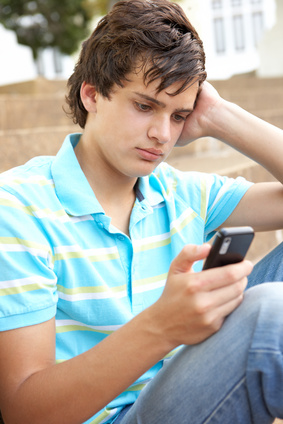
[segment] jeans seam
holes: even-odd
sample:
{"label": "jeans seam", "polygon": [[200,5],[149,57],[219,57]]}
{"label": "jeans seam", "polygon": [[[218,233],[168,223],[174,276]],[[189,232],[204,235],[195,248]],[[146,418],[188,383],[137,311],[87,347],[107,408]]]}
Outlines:
{"label": "jeans seam", "polygon": [[208,424],[209,422],[215,415],[224,404],[234,393],[246,380],[246,379],[245,375],[231,390],[225,397],[217,406],[214,410],[209,416],[203,423],[204,424]]}

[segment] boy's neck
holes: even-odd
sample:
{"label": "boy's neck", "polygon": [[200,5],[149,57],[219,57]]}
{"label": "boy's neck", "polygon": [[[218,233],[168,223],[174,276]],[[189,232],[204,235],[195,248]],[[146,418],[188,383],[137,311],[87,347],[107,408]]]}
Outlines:
{"label": "boy's neck", "polygon": [[81,167],[97,199],[101,205],[107,216],[111,217],[111,223],[121,231],[129,236],[129,224],[131,212],[136,198],[135,189],[137,178],[128,178],[124,176],[118,177],[117,174],[112,174],[110,170],[101,164],[92,153],[85,149],[82,140],[81,140],[75,148],[75,153]]}

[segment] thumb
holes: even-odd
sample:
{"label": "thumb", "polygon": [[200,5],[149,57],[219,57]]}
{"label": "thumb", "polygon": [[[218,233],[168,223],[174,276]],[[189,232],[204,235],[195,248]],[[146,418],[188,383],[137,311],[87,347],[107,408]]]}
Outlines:
{"label": "thumb", "polygon": [[196,261],[205,259],[207,257],[211,247],[209,244],[205,244],[201,245],[186,245],[172,262],[171,264],[170,271],[176,274],[183,273],[191,271],[193,265]]}

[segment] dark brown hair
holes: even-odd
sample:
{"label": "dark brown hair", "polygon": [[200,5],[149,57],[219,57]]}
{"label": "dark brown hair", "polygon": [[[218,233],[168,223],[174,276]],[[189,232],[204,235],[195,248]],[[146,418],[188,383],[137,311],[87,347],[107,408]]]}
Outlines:
{"label": "dark brown hair", "polygon": [[80,56],[73,73],[69,79],[68,84],[69,92],[66,98],[73,121],[84,128],[86,122],[87,114],[80,97],[80,89],[83,82],[92,84],[101,95],[110,99],[111,90],[115,84],[121,87],[127,79],[127,75],[140,65],[144,73],[144,80],[146,85],[155,80],[160,79],[159,92],[176,82],[181,82],[181,86],[173,95],[180,93],[197,79],[201,83],[206,79],[205,64],[205,56],[202,42],[180,6],[167,0],[122,0],[115,4],[111,11],[100,21],[91,36],[83,44]]}

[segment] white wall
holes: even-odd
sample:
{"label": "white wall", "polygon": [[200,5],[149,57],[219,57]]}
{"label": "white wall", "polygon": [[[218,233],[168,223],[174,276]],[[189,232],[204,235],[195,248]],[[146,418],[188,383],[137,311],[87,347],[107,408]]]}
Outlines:
{"label": "white wall", "polygon": [[257,73],[260,77],[274,77],[283,76],[283,0],[277,0],[277,7],[276,14],[277,18],[276,23],[270,30],[266,32],[259,47],[259,52],[260,62],[259,67]]}
{"label": "white wall", "polygon": [[[33,59],[31,50],[29,47],[18,44],[15,33],[7,30],[0,24],[0,85],[2,85],[24,81],[31,80],[37,77],[37,68]],[[74,62],[73,58],[64,56],[62,58],[62,72],[60,75],[56,75],[54,68],[53,57],[53,49],[46,49],[42,56],[42,65],[44,69],[44,75],[46,78],[53,79],[57,77],[62,78],[68,78],[72,72],[74,66]]]}
{"label": "white wall", "polygon": [[[275,42],[275,36],[278,41],[283,39],[283,11],[277,19],[276,31],[272,29],[276,22],[276,4],[275,0],[262,0],[257,2],[249,0],[224,0],[218,1],[221,7],[212,9],[212,0],[183,0],[182,5],[192,23],[195,25],[203,41],[207,59],[206,65],[209,79],[226,79],[236,74],[251,72],[260,68],[262,58],[267,57],[267,53],[259,54],[259,47],[263,41],[259,40],[258,46],[255,45],[254,27],[253,26],[254,13],[262,12],[263,22],[263,29],[265,35],[268,30],[269,38],[266,42],[266,49],[271,55],[270,44],[277,46]],[[217,52],[217,46],[215,34],[215,19],[222,19],[223,27],[223,43],[225,46],[224,52]],[[241,16],[242,30],[237,33],[239,41],[243,41],[244,45],[243,49],[236,48],[236,41],[234,23],[237,16]],[[269,61],[265,60],[265,67],[270,68]],[[283,6],[283,0],[277,0],[281,5],[281,10]],[[283,53],[278,52],[283,61]],[[279,73],[283,74],[282,70],[279,69]],[[266,69],[261,71],[266,74]]]}
{"label": "white wall", "polygon": [[31,49],[27,47],[18,45],[17,42],[16,37],[13,31],[7,31],[1,24],[0,26],[0,85],[27,80],[35,78],[36,74],[36,69],[34,65],[32,56]]}

